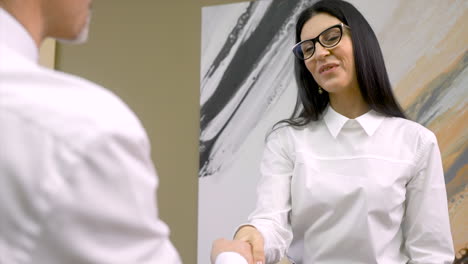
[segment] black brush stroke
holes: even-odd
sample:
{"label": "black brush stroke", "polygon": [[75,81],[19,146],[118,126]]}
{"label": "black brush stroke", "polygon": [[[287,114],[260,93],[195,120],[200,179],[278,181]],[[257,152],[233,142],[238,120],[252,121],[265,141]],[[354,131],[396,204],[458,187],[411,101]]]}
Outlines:
{"label": "black brush stroke", "polygon": [[[265,51],[272,43],[276,34],[285,24],[293,13],[300,0],[277,0],[268,8],[257,27],[248,39],[244,43],[240,44],[231,62],[224,73],[214,93],[201,108],[200,127],[201,131],[204,131],[208,125],[216,116],[229,102],[233,98],[254,68],[264,55]],[[227,125],[227,121],[213,139],[206,141],[200,141],[200,172],[199,177],[207,176],[204,169],[209,162],[208,158],[215,143]],[[239,104],[229,118],[229,121],[240,106]],[[244,95],[243,101],[246,95]]]}
{"label": "black brush stroke", "polygon": [[244,12],[238,19],[236,24],[229,34],[227,39],[220,51],[214,60],[206,74],[203,79],[211,77],[218,68],[222,61],[226,58],[237,41],[240,33],[242,32],[244,28],[251,16],[255,2],[251,2]]}

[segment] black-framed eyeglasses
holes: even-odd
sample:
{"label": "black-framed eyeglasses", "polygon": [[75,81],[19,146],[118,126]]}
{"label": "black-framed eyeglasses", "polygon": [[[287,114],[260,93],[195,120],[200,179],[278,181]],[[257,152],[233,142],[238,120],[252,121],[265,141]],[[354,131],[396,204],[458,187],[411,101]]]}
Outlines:
{"label": "black-framed eyeglasses", "polygon": [[306,60],[312,57],[315,51],[315,46],[318,41],[323,48],[331,48],[337,45],[341,41],[343,34],[343,27],[350,29],[350,27],[342,23],[335,25],[330,27],[321,32],[316,38],[304,40],[298,43],[294,46],[292,50],[294,54],[298,59],[302,60]]}

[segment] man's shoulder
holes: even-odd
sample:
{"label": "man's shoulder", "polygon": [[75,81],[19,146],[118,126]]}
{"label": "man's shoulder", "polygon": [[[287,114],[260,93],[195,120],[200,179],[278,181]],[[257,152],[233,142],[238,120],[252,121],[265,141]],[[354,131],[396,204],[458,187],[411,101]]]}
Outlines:
{"label": "man's shoulder", "polygon": [[0,103],[0,108],[5,111],[22,119],[30,124],[49,130],[58,137],[69,138],[79,138],[85,135],[92,136],[92,134],[111,133],[122,133],[133,137],[145,135],[138,119],[122,100],[108,90],[94,83],[79,77],[64,73],[39,67],[0,73],[2,80],[0,87],[0,95],[2,99]]}

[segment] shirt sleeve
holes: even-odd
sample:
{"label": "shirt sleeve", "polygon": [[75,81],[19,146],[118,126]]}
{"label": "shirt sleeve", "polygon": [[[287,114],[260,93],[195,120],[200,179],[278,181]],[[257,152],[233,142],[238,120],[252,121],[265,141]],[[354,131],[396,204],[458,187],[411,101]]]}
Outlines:
{"label": "shirt sleeve", "polygon": [[215,264],[248,264],[247,260],[239,254],[235,252],[224,252],[217,256]]}
{"label": "shirt sleeve", "polygon": [[[156,202],[157,178],[149,154],[149,149],[133,138],[120,134],[106,133],[95,138],[87,144],[86,153],[79,153],[76,161],[71,164],[66,162],[58,163],[61,167],[55,171],[66,179],[53,194],[54,204],[50,214],[44,217],[40,239],[33,256],[37,263],[142,263],[161,263],[176,264],[180,263],[179,256],[169,240],[169,229],[158,217]],[[64,154],[60,153],[60,159],[66,159]]]}
{"label": "shirt sleeve", "polygon": [[435,135],[431,132],[420,139],[421,146],[416,157],[416,170],[414,174],[407,185],[406,196],[406,210],[405,217],[402,224],[405,241],[405,246],[410,258],[409,264],[446,264],[453,263],[454,257],[454,252],[449,220],[448,214],[447,197],[440,153]]}
{"label": "shirt sleeve", "polygon": [[289,216],[291,208],[290,186],[294,167],[294,163],[291,158],[291,146],[286,137],[286,128],[281,128],[269,135],[266,145],[260,167],[261,175],[257,189],[257,201],[256,208],[253,213],[249,216],[249,224],[257,228],[263,236],[266,263],[276,263],[283,258],[292,240],[292,231]]}

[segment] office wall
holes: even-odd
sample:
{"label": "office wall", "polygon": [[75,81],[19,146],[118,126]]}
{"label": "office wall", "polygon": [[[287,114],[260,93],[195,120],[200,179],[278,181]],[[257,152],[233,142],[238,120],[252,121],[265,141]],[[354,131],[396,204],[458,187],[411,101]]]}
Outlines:
{"label": "office wall", "polygon": [[58,44],[56,63],[57,69],[79,75],[105,86],[121,97],[136,113],[140,118],[149,135],[153,149],[152,156],[157,168],[160,180],[158,194],[160,217],[171,227],[171,238],[181,254],[184,263],[196,263],[197,223],[198,154],[199,118],[199,94],[201,6],[233,2],[240,2],[235,0],[164,0],[135,2],[121,0],[95,1],[93,5],[93,17],[88,44],[76,46]]}

